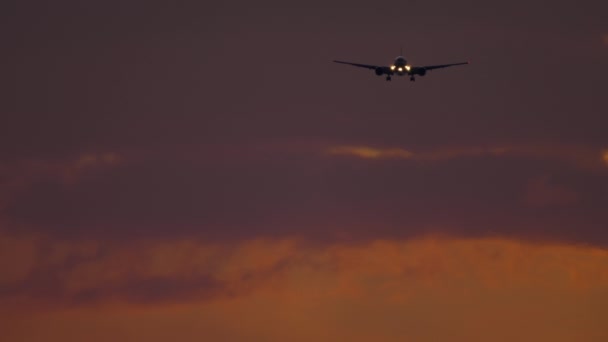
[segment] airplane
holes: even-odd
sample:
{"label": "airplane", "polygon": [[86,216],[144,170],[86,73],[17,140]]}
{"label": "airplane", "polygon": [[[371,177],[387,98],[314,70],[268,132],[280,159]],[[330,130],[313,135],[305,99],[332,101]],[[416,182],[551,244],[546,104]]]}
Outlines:
{"label": "airplane", "polygon": [[415,66],[409,65],[401,52],[401,55],[397,57],[392,65],[388,66],[379,66],[355,63],[335,60],[332,62],[350,65],[363,68],[373,69],[378,76],[386,75],[386,81],[391,81],[393,75],[402,76],[406,75],[410,76],[410,81],[415,81],[415,76],[417,75],[422,77],[426,75],[427,71],[454,66],[470,64],[466,62],[438,65],[424,66]]}

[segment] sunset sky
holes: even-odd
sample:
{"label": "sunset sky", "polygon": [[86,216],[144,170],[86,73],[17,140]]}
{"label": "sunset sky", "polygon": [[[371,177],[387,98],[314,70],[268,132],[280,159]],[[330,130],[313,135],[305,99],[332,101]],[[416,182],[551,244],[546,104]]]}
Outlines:
{"label": "sunset sky", "polygon": [[[608,1],[381,1],[233,2],[133,0],[69,1],[9,1],[0,6],[0,91],[0,318],[0,341],[422,341],[608,341]],[[411,65],[428,65],[470,61],[470,65],[432,71],[414,83],[399,77],[388,83],[372,71],[331,63],[334,59],[388,66],[402,49]]]}

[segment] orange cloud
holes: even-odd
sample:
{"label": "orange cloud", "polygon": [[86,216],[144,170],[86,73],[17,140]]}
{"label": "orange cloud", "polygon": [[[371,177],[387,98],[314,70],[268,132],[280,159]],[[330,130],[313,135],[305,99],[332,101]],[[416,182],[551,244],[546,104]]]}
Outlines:
{"label": "orange cloud", "polygon": [[[600,317],[608,317],[608,251],[593,247],[562,244],[538,244],[498,238],[468,239],[426,237],[412,240],[379,240],[356,244],[316,245],[295,239],[261,239],[230,244],[210,243],[193,239],[165,241],[151,240],[132,243],[60,242],[37,238],[29,242],[33,247],[4,252],[5,258],[34,260],[0,283],[0,337],[4,340],[36,341],[43,337],[50,341],[122,341],[135,340],[162,341],[168,338],[190,341],[201,340],[380,341],[493,340],[605,341],[608,334]],[[50,309],[40,309],[47,302],[55,303]],[[3,236],[4,246],[11,243],[11,237]]]}
{"label": "orange cloud", "polygon": [[330,147],[327,151],[328,154],[333,155],[350,155],[362,158],[371,159],[407,159],[411,158],[414,154],[406,150],[398,148],[382,149],[375,148],[363,146],[338,146],[334,147]]}
{"label": "orange cloud", "polygon": [[502,157],[518,157],[538,159],[561,160],[588,169],[595,169],[608,158],[606,153],[580,146],[550,146],[536,145],[476,147],[455,147],[439,148],[414,152],[400,148],[376,148],[364,146],[356,146],[345,145],[341,146],[332,146],[325,149],[324,154],[334,156],[350,156],[367,159],[399,159],[423,161],[445,161],[459,158]]}
{"label": "orange cloud", "polygon": [[107,165],[112,165],[118,163],[121,159],[117,154],[113,153],[106,153],[92,154],[83,154],[76,160],[65,164],[65,168],[80,169],[89,168],[91,167]]}

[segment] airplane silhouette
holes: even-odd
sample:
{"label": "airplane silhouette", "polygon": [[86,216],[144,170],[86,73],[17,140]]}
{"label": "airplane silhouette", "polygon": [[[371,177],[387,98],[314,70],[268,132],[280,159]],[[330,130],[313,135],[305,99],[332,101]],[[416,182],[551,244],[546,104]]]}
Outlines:
{"label": "airplane silhouette", "polygon": [[415,81],[415,76],[426,76],[427,71],[454,66],[470,64],[468,62],[464,62],[440,65],[422,66],[415,66],[409,65],[401,52],[401,55],[396,58],[392,65],[388,66],[380,66],[356,63],[334,60],[335,63],[345,64],[368,69],[373,69],[378,76],[386,75],[386,80],[391,82],[392,76],[410,76],[410,81]]}

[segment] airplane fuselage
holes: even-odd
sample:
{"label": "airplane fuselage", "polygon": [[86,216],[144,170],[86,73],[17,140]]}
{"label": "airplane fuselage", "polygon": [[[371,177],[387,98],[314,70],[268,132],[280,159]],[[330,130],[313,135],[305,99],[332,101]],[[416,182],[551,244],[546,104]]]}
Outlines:
{"label": "airplane fuselage", "polygon": [[397,56],[393,64],[394,66],[399,67],[405,67],[407,64],[407,60],[402,56]]}
{"label": "airplane fuselage", "polygon": [[388,75],[399,75],[397,76],[410,75],[411,73],[411,66],[407,64],[407,60],[402,56],[397,56],[393,64],[389,67],[389,70],[385,70],[384,73]]}

